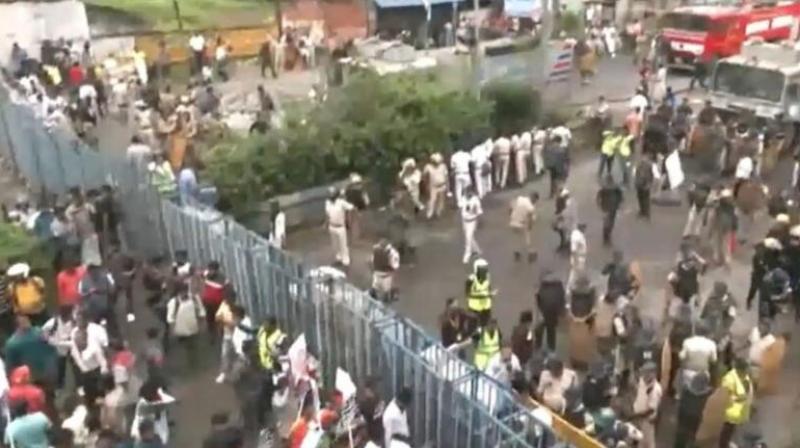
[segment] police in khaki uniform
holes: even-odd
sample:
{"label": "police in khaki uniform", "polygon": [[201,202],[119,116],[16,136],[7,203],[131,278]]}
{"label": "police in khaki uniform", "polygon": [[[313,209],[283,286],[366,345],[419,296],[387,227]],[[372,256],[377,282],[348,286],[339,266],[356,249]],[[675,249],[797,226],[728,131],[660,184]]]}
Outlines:
{"label": "police in khaki uniform", "polygon": [[414,159],[412,158],[408,158],[403,162],[401,171],[398,176],[399,180],[405,189],[412,201],[417,211],[424,210],[424,206],[421,201],[420,187],[422,179],[422,174],[418,168]]}
{"label": "police in khaki uniform", "polygon": [[538,201],[539,197],[538,193],[534,192],[529,196],[521,195],[512,200],[510,208],[510,226],[512,230],[519,238],[519,245],[514,252],[515,261],[520,261],[522,256],[523,251],[527,252],[528,262],[531,263],[535,261],[536,257],[536,253],[532,245],[531,233],[536,217],[536,210],[535,205]]}
{"label": "police in khaki uniform", "polygon": [[393,279],[395,271],[400,267],[400,259],[398,251],[385,239],[381,239],[378,243],[373,246],[372,263],[373,268],[372,289],[374,297],[380,300],[388,302],[393,301],[395,292],[393,286]]}
{"label": "police in khaki uniform", "polygon": [[476,345],[474,355],[474,363],[477,368],[484,370],[488,364],[490,359],[496,354],[500,352],[502,341],[502,335],[498,328],[496,319],[489,319],[485,328],[479,328],[473,337],[473,340]]}
{"label": "police in khaki uniform", "polygon": [[448,191],[448,168],[443,162],[443,156],[438,152],[431,155],[429,163],[425,165],[424,172],[427,180],[429,197],[428,196],[427,217],[429,219],[441,216],[444,209],[446,196]]}
{"label": "police in khaki uniform", "polygon": [[477,319],[479,328],[485,326],[491,315],[492,305],[492,301],[494,293],[491,288],[491,283],[488,268],[488,263],[483,259],[479,259],[474,262],[473,269],[473,273],[468,278],[465,284],[465,290],[467,297],[467,308]]}
{"label": "police in khaki uniform", "polygon": [[349,266],[350,260],[347,233],[347,221],[348,213],[354,211],[354,206],[345,200],[338,189],[332,189],[330,197],[326,202],[325,207],[327,224],[336,261],[345,267]]}
{"label": "police in khaki uniform", "polygon": [[524,185],[527,180],[528,174],[528,166],[530,162],[532,142],[532,136],[530,132],[526,131],[520,134],[515,150],[514,155],[516,173],[516,180],[520,185]]}

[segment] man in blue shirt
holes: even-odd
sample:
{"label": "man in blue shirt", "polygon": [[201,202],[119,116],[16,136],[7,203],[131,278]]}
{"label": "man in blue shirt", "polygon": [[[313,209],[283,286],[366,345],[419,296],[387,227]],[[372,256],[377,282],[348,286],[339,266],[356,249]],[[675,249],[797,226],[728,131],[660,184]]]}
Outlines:
{"label": "man in blue shirt", "polygon": [[178,188],[180,199],[182,205],[189,205],[193,203],[196,197],[198,189],[197,180],[195,172],[190,163],[184,162],[178,176]]}
{"label": "man in blue shirt", "polygon": [[48,432],[52,424],[44,413],[40,412],[27,413],[27,403],[23,401],[12,404],[11,412],[12,420],[9,424],[6,429],[4,441],[6,445],[15,448],[49,448]]}

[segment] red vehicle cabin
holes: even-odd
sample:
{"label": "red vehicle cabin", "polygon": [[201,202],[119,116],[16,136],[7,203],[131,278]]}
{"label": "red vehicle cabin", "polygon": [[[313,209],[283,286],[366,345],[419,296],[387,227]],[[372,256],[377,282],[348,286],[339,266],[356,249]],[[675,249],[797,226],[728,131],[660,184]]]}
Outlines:
{"label": "red vehicle cabin", "polygon": [[694,6],[680,7],[663,15],[660,24],[661,28],[662,48],[666,53],[667,62],[671,66],[691,65],[697,62],[710,62],[740,53],[742,45],[746,40],[755,37],[760,37],[769,42],[784,40],[790,37],[795,22],[800,16],[800,2],[775,2],[769,3],[746,4],[735,6]]}

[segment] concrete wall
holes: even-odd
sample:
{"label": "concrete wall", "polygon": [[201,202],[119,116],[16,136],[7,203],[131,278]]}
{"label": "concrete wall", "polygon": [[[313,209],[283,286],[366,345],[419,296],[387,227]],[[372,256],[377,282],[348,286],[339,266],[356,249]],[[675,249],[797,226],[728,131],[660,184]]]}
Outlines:
{"label": "concrete wall", "polygon": [[61,38],[82,42],[88,40],[90,35],[89,27],[84,4],[74,0],[63,1],[38,3],[26,2],[0,3],[0,43],[0,64],[5,66],[9,62],[12,43],[17,42],[26,50],[30,56],[38,59],[40,55],[40,48],[42,41],[47,39],[54,40]]}

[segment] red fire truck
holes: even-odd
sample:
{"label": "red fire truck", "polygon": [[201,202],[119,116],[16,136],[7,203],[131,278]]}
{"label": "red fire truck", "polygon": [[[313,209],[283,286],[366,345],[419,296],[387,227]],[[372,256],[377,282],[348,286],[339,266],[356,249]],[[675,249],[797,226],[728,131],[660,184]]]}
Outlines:
{"label": "red fire truck", "polygon": [[699,62],[710,62],[739,53],[745,40],[755,37],[760,37],[767,42],[783,40],[789,38],[796,21],[800,18],[800,1],[788,2],[754,3],[726,6],[689,6],[677,8],[663,15],[660,20],[661,36],[661,50],[669,66],[686,66]]}

